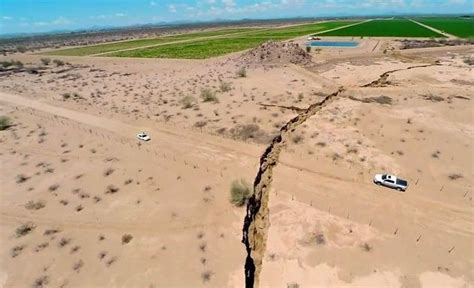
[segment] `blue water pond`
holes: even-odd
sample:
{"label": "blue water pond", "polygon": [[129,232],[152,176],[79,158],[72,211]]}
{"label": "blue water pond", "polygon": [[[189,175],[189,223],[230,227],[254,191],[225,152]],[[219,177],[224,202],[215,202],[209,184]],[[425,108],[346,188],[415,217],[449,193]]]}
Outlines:
{"label": "blue water pond", "polygon": [[312,41],[308,43],[309,46],[324,47],[357,47],[359,43],[354,41]]}

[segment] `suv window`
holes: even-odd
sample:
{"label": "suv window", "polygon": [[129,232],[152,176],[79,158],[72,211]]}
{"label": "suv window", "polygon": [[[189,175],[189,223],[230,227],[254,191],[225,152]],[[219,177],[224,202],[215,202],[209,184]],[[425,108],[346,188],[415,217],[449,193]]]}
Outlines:
{"label": "suv window", "polygon": [[388,179],[385,181],[393,184],[395,182],[392,180],[388,180]]}

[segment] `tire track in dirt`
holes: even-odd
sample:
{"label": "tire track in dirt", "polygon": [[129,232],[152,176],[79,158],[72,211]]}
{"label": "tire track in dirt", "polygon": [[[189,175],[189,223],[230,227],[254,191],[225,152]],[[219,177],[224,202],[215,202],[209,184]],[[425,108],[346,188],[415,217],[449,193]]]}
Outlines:
{"label": "tire track in dirt", "polygon": [[260,158],[260,164],[258,172],[254,181],[254,195],[248,200],[246,215],[244,219],[243,232],[243,237],[242,241],[245,246],[247,254],[244,268],[245,272],[245,287],[249,288],[258,287],[259,281],[259,276],[262,266],[262,262],[266,248],[267,233],[270,225],[269,218],[269,210],[268,205],[270,188],[273,178],[273,169],[279,160],[279,156],[285,145],[286,141],[296,129],[299,126],[326,106],[334,101],[340,93],[345,90],[339,87],[339,90],[327,96],[321,101],[313,104],[299,112],[297,116],[293,118],[282,127],[279,134],[272,141]]}

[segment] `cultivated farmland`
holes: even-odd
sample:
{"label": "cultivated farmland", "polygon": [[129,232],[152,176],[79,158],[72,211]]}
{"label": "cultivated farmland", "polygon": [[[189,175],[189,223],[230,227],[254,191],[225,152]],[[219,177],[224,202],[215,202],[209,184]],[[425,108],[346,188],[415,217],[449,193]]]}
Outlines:
{"label": "cultivated farmland", "polygon": [[190,40],[207,37],[211,37],[242,32],[254,30],[250,28],[243,28],[239,29],[224,29],[209,31],[175,35],[156,38],[141,39],[103,44],[74,48],[64,49],[41,53],[47,55],[70,56],[85,56],[116,51],[118,50],[136,48],[151,45],[163,44],[176,41]]}
{"label": "cultivated farmland", "polygon": [[474,37],[474,20],[469,18],[470,19],[464,18],[421,18],[416,20],[424,24],[456,36],[461,38],[465,38]]}
{"label": "cultivated farmland", "polygon": [[375,20],[356,25],[346,28],[319,34],[321,36],[350,36],[365,37],[363,36],[372,37],[445,37],[437,33],[421,26],[407,19],[389,19],[385,20]]}
{"label": "cultivated farmland", "polygon": [[[329,22],[324,22],[278,28],[264,29],[241,28],[239,29],[224,29],[211,31],[177,35],[148,39],[143,39],[119,42],[90,46],[58,50],[47,52],[41,54],[64,56],[86,56],[104,53],[108,53],[104,56],[134,57],[157,58],[175,58],[200,59],[217,56],[254,47],[267,40],[285,40],[314,33],[318,31],[323,31],[357,23],[357,21],[333,21]],[[158,45],[155,47],[145,47],[151,45]],[[119,51],[119,50],[131,49],[126,51]],[[210,39],[206,37],[215,37]]]}
{"label": "cultivated farmland", "polygon": [[251,48],[269,40],[285,40],[301,36],[308,35],[317,31],[321,31],[328,30],[356,23],[355,21],[336,21],[332,22],[327,22],[273,29],[268,29],[243,33],[236,35],[229,35],[216,39],[199,41],[195,41],[183,43],[171,43],[167,45],[162,45],[154,47],[124,51],[108,54],[106,56],[125,57],[163,58],[203,59],[222,55]]}

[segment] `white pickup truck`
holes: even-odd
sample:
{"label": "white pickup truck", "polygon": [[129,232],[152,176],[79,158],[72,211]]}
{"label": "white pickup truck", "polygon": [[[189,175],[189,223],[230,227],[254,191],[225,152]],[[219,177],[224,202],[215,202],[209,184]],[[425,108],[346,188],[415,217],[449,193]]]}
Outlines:
{"label": "white pickup truck", "polygon": [[405,180],[396,177],[396,176],[388,174],[376,174],[374,177],[373,182],[378,185],[380,185],[391,188],[401,191],[405,191],[406,190],[408,186],[408,182]]}

